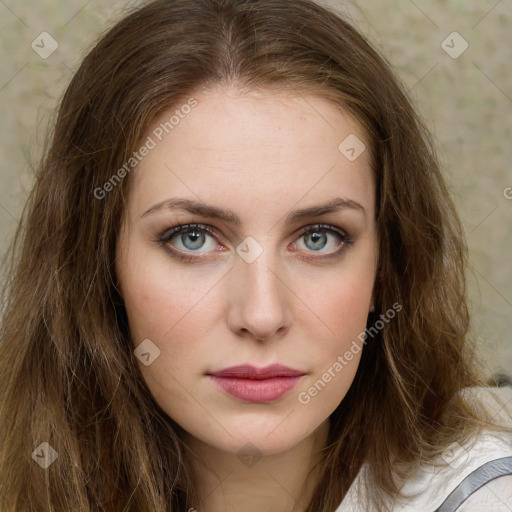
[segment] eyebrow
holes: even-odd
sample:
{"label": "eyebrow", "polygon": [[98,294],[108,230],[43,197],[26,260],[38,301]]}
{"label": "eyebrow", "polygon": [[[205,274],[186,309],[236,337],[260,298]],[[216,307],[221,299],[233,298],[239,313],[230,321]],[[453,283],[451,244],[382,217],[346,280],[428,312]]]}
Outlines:
{"label": "eyebrow", "polygon": [[[203,217],[221,220],[227,223],[239,226],[241,223],[241,219],[236,213],[231,210],[209,205],[203,202],[182,198],[171,198],[156,204],[147,210],[142,217],[161,210],[180,210],[189,212]],[[286,215],[285,222],[289,224],[293,224],[306,218],[317,217],[347,209],[355,210],[361,212],[366,218],[366,211],[361,204],[353,200],[341,197],[337,197],[322,205],[318,205],[306,208],[294,210]]]}

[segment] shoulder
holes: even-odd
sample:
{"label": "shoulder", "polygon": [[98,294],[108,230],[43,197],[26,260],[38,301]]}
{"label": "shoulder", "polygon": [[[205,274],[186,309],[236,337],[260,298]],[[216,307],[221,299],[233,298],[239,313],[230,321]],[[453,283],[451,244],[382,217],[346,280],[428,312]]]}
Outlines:
{"label": "shoulder", "polygon": [[486,512],[490,511],[497,512],[508,512],[512,511],[512,474],[494,479],[479,489],[466,500],[455,512]]}
{"label": "shoulder", "polygon": [[[446,500],[452,508],[445,507],[447,511],[470,512],[481,510],[501,512],[501,508],[489,507],[482,504],[491,499],[501,503],[501,495],[505,501],[512,499],[512,387],[505,388],[471,388],[463,391],[466,399],[473,402],[497,425],[504,427],[503,432],[484,429],[463,445],[456,442],[447,447],[435,464],[421,466],[405,485],[403,490],[411,496],[404,511],[415,510],[436,511]],[[505,512],[511,512],[512,509],[505,505]],[[496,489],[500,491],[500,497],[493,493]],[[439,512],[445,510],[440,507]]]}
{"label": "shoulder", "polygon": [[[445,509],[460,512],[475,512],[479,511],[512,512],[512,475],[503,476],[503,467],[496,473],[496,460],[507,458],[506,464],[512,464],[512,386],[502,388],[470,388],[463,390],[464,398],[475,403],[481,410],[485,410],[494,423],[505,428],[503,432],[483,430],[464,445],[454,442],[448,447],[434,464],[420,464],[411,473],[401,489],[405,497],[393,500],[390,510],[404,512],[435,512],[457,488],[464,488],[469,482],[472,486],[472,494],[455,508]],[[337,512],[359,511],[376,512],[373,508],[360,506],[369,496],[364,483],[364,477],[367,469],[364,465]],[[498,476],[493,479],[488,477],[491,468]],[[474,487],[475,482],[480,478],[480,484]]]}

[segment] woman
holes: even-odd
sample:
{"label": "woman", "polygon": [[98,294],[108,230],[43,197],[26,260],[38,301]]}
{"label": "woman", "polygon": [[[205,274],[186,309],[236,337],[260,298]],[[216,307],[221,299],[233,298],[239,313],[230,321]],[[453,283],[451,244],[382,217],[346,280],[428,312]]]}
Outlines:
{"label": "woman", "polygon": [[64,94],[50,148],[45,156],[14,249],[0,348],[2,404],[0,475],[1,510],[218,511],[474,510],[491,494],[500,500],[493,510],[509,510],[512,448],[511,388],[488,388],[472,354],[465,294],[463,235],[426,131],[383,59],[341,18],[310,1],[162,0],[147,4],[115,25],[87,56]]}

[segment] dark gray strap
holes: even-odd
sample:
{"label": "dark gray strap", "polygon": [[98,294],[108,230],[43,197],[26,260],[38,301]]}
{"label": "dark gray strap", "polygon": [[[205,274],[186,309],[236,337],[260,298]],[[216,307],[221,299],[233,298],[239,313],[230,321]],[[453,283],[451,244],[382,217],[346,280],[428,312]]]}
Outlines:
{"label": "dark gray strap", "polygon": [[435,512],[455,512],[469,496],[492,480],[499,477],[512,474],[512,457],[504,457],[486,463],[475,470],[466,477],[451,493],[442,504]]}

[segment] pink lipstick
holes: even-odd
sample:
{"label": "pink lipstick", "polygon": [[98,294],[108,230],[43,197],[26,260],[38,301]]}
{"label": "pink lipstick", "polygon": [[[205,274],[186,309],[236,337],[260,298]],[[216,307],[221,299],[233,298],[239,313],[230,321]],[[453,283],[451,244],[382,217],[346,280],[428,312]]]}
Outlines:
{"label": "pink lipstick", "polygon": [[294,387],[305,373],[282,365],[277,364],[261,368],[246,364],[244,365],[234,366],[218,371],[210,372],[207,374],[218,387],[228,394],[243,401],[251,403],[268,403],[276,400],[282,397]]}

